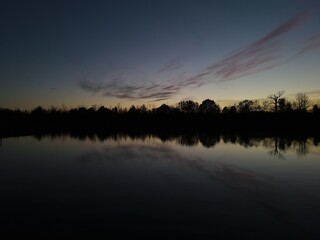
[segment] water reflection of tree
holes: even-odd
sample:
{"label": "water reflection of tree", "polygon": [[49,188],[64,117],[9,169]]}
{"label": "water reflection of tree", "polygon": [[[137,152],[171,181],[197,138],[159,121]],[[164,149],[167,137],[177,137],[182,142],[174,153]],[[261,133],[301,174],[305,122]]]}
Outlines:
{"label": "water reflection of tree", "polygon": [[307,140],[303,139],[300,140],[296,142],[296,148],[295,146],[297,156],[301,157],[306,156],[309,152],[309,144]]}
{"label": "water reflection of tree", "polygon": [[[280,159],[285,159],[285,154],[289,148],[290,149],[295,150],[298,157],[305,156],[309,151],[309,146],[310,144],[306,138],[301,138],[297,140],[294,140],[290,138],[283,138],[278,136],[270,138],[256,137],[254,138],[249,136],[243,135],[222,135],[198,134],[200,135],[192,134],[189,135],[183,135],[178,137],[177,140],[178,143],[185,146],[192,146],[196,145],[200,142],[203,146],[207,148],[214,147],[222,139],[224,143],[238,144],[246,148],[262,146],[270,150],[268,152],[269,155],[276,157]],[[315,139],[313,141],[316,145],[318,141]]]}
{"label": "water reflection of tree", "polygon": [[237,143],[237,136],[233,134],[225,134],[227,135],[222,135],[222,139],[224,143],[232,142],[230,143],[235,144]]}
{"label": "water reflection of tree", "polygon": [[273,139],[273,143],[272,150],[268,152],[269,155],[277,157],[280,159],[285,159],[284,155],[280,152],[281,150],[284,151],[286,150],[286,146],[284,142],[285,141],[280,141],[277,136]]}
{"label": "water reflection of tree", "polygon": [[220,143],[220,135],[216,135],[212,136],[205,134],[200,134],[199,137],[199,139],[202,145],[207,148],[214,147],[219,141]]}
{"label": "water reflection of tree", "polygon": [[198,136],[194,134],[189,134],[191,135],[183,135],[179,137],[178,137],[177,141],[180,145],[187,146],[194,146],[198,144],[199,140]]}
{"label": "water reflection of tree", "polygon": [[[286,138],[272,137],[274,138],[270,138],[263,140],[263,146],[271,149],[268,153],[272,156],[278,157],[280,159],[284,159],[284,152],[285,154],[288,149],[296,150],[295,151],[298,157],[306,156],[309,152],[309,147],[311,143],[309,142],[307,138],[301,138],[297,140],[294,140],[290,138]],[[314,139],[312,143],[315,143]]]}
{"label": "water reflection of tree", "polygon": [[255,138],[256,137],[251,137],[247,135],[238,135],[236,139],[236,142],[234,143],[237,143],[246,148],[257,147],[260,145],[261,139]]}
{"label": "water reflection of tree", "polygon": [[[93,141],[101,141],[110,140],[117,141],[130,139],[131,140],[140,140],[144,141],[150,138],[157,138],[164,142],[171,142],[173,141],[184,146],[194,146],[199,144],[199,141],[203,147],[212,148],[222,140],[225,144],[231,143],[232,144],[238,144],[246,148],[259,147],[263,147],[269,150],[268,153],[269,155],[283,159],[288,149],[295,151],[298,157],[307,155],[309,152],[310,145],[318,146],[320,141],[319,138],[315,138],[311,139],[306,137],[283,137],[275,136],[271,137],[243,135],[230,134],[200,133],[186,133],[182,134],[176,133],[172,134],[164,132],[158,133],[115,133],[101,132],[97,133],[89,132],[91,133],[81,132],[71,132],[67,134],[59,133],[48,135],[53,139],[62,138],[69,136],[77,139],[80,141],[84,141],[88,140]],[[34,137],[40,141],[44,137],[49,136],[47,135],[34,135]]]}

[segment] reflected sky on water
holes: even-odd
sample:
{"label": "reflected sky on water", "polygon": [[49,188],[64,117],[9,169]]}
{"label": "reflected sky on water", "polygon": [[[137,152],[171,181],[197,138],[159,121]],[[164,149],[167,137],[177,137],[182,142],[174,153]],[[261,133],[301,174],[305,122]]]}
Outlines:
{"label": "reflected sky on water", "polygon": [[246,237],[256,237],[260,239],[278,239],[290,237],[290,239],[315,238],[319,237],[320,213],[320,150],[316,139],[250,138],[219,136],[177,136],[163,140],[153,136],[133,137],[116,135],[104,138],[95,136],[80,138],[67,136],[23,137],[2,139],[2,146],[0,150],[0,161],[1,219],[4,223],[0,228],[1,232],[29,233],[50,236],[64,234],[94,234],[106,236],[126,234],[147,237],[151,234],[155,236],[184,236],[204,238],[217,237],[223,238]]}

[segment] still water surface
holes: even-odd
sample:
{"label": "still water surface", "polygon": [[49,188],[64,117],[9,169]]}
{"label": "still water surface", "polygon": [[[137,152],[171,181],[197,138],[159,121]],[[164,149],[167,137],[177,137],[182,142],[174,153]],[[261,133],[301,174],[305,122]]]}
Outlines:
{"label": "still water surface", "polygon": [[181,137],[171,138],[164,141],[152,136],[142,138],[116,137],[101,139],[95,137],[78,139],[68,136],[36,138],[29,136],[25,137],[2,139],[2,146],[0,150],[0,189],[1,193],[0,206],[1,217],[0,233],[5,234],[35,234],[49,236],[136,236],[150,238],[185,238],[202,239],[215,237],[219,239],[237,238],[258,239],[319,239],[320,233],[320,148],[314,138],[297,141],[274,138],[246,139],[236,138],[232,140],[220,136],[199,141],[199,137]]}

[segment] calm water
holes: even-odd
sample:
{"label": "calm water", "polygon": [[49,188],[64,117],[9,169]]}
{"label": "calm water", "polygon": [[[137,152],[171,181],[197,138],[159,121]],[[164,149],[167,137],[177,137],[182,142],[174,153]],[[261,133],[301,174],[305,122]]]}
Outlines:
{"label": "calm water", "polygon": [[174,238],[207,239],[233,239],[319,239],[320,233],[320,148],[314,139],[306,139],[298,141],[273,138],[259,139],[194,136],[167,138],[166,142],[154,137],[135,138],[119,137],[100,139],[95,137],[78,139],[67,136],[35,138],[36,137],[3,138],[0,150],[0,202],[1,234],[21,235],[66,236],[87,236],[138,237],[152,239],[158,237],[164,239]]}

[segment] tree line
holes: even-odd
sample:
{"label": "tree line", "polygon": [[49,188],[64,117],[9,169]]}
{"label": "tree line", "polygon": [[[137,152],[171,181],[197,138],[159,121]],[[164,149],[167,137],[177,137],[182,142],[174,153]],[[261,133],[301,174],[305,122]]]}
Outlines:
{"label": "tree line", "polygon": [[249,100],[247,99],[231,106],[226,106],[222,108],[213,100],[209,99],[203,100],[201,104],[192,100],[187,100],[181,101],[174,105],[161,104],[161,106],[152,108],[147,108],[145,104],[138,106],[133,105],[129,108],[123,108],[119,106],[111,108],[108,108],[104,106],[96,107],[98,106],[72,108],[68,110],[64,107],[60,108],[53,106],[47,109],[39,106],[29,111],[26,110],[22,111],[19,109],[13,110],[5,108],[0,108],[1,116],[12,113],[20,114],[43,115],[48,114],[52,115],[59,114],[76,114],[80,115],[95,114],[139,114],[159,114],[182,113],[217,114],[230,114],[256,112],[290,112],[294,111],[299,112],[309,112],[318,113],[320,109],[317,104],[311,105],[308,95],[304,93],[296,93],[295,100],[291,101],[283,97],[284,91],[278,91],[277,93],[269,95],[267,100],[266,100],[261,103],[256,100]]}
{"label": "tree line", "polygon": [[0,136],[9,136],[25,134],[60,132],[68,132],[73,131],[82,133],[103,131],[112,132],[147,132],[151,133],[168,132],[206,132],[210,131],[219,132],[257,132],[257,131],[278,133],[281,132],[317,135],[320,135],[320,111],[318,105],[311,105],[308,96],[303,93],[297,93],[295,101],[290,101],[283,97],[284,91],[280,91],[269,96],[267,100],[261,103],[255,100],[244,100],[235,105],[222,108],[213,100],[209,99],[203,100],[200,104],[192,100],[180,101],[175,106],[170,106],[166,104],[153,108],[148,108],[144,105],[138,106],[133,105],[129,108],[114,107],[108,108],[103,106],[99,107],[93,106],[89,108],[84,107],[80,107],[69,109],[53,107],[46,109],[40,106],[28,111],[5,109],[0,109]]}

